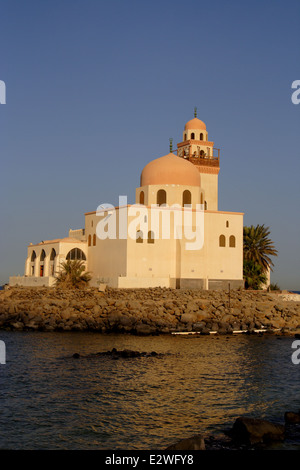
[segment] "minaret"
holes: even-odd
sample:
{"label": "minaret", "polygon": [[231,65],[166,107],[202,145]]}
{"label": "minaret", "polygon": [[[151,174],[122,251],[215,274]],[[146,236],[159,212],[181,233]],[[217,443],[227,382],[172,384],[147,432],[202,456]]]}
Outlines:
{"label": "minaret", "polygon": [[220,158],[220,150],[214,148],[214,142],[208,140],[208,133],[204,122],[197,118],[197,109],[195,106],[194,111],[194,118],[186,123],[183,132],[183,141],[177,144],[177,154],[178,156],[188,160],[196,166],[201,176],[201,184],[202,188],[205,192],[205,208],[209,210],[218,210],[218,176],[220,168],[219,164]]}

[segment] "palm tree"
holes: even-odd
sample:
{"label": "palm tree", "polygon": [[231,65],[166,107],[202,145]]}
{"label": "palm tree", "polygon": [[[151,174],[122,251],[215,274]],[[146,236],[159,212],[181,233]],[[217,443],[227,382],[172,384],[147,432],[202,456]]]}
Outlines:
{"label": "palm tree", "polygon": [[245,282],[245,288],[248,289],[252,289],[257,290],[261,288],[263,284],[265,284],[267,280],[267,276],[264,273],[262,266],[255,262],[251,260],[247,261],[244,261],[243,271],[243,275]]}
{"label": "palm tree", "polygon": [[82,288],[86,287],[91,279],[90,273],[85,271],[85,263],[81,260],[68,260],[60,264],[61,268],[60,272],[56,275],[56,286],[66,288]]}
{"label": "palm tree", "polygon": [[278,253],[274,246],[273,241],[269,237],[270,232],[269,227],[265,227],[264,225],[257,225],[255,228],[252,224],[250,227],[244,227],[243,238],[244,261],[252,261],[258,264],[262,267],[264,273],[266,273],[269,269],[272,270],[273,263],[270,256],[277,256]]}

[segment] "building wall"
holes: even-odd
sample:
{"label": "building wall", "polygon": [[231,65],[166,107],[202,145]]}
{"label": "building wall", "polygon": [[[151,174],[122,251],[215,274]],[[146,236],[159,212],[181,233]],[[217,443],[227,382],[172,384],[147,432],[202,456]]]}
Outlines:
{"label": "building wall", "polygon": [[203,191],[204,189],[205,200],[207,204],[207,210],[211,210],[216,211],[218,210],[218,174],[202,173],[201,171],[200,175],[201,179],[201,184]]}
{"label": "building wall", "polygon": [[[126,215],[127,208],[120,209],[116,208],[112,213],[107,221],[106,225],[103,220],[109,215],[107,211],[102,211],[85,214],[85,231],[87,239],[87,248],[88,258],[87,269],[93,277],[91,285],[97,285],[101,282],[107,282],[108,279],[117,278],[120,276],[126,276],[126,267],[127,239],[120,239],[120,220],[122,220],[123,214]],[[105,224],[107,229],[109,230],[112,237],[114,231],[116,238],[112,238],[100,239],[98,235]]]}
{"label": "building wall", "polygon": [[[146,208],[148,225],[146,223],[139,226],[145,237],[142,243],[137,243],[132,237],[127,240],[127,276],[131,278],[157,277],[161,278],[168,277],[172,279],[193,280],[207,287],[209,284],[209,280],[242,281],[243,277],[242,267],[243,263],[243,214],[237,213],[228,213],[208,211],[203,211],[203,222],[200,227],[203,231],[203,243],[198,231],[198,236],[191,240],[183,229],[182,238],[175,239],[176,228],[174,229],[173,220],[171,216],[170,239],[163,240],[160,232],[159,239],[155,239],[153,243],[148,243],[147,231],[152,230],[150,209]],[[192,235],[196,233],[195,218],[189,226]],[[220,235],[225,236],[225,246],[220,246]],[[230,237],[234,237],[235,246],[229,246]],[[163,214],[163,208],[158,210]],[[187,249],[189,244],[192,249]],[[194,211],[193,216],[197,216]]]}
{"label": "building wall", "polygon": [[[208,279],[243,279],[243,214],[239,213],[233,213],[205,211],[205,238],[207,246],[206,268]],[[223,234],[225,238],[225,247],[220,246],[220,237]],[[229,246],[231,236],[235,236],[235,247]]]}

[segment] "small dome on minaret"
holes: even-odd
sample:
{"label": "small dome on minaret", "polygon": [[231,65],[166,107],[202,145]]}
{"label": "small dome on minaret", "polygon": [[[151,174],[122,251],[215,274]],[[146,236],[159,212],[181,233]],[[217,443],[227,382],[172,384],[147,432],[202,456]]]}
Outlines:
{"label": "small dome on minaret", "polygon": [[197,118],[197,108],[195,108],[194,113],[194,118],[186,123],[185,126],[184,130],[206,130],[206,126],[204,122]]}
{"label": "small dome on minaret", "polygon": [[206,126],[204,122],[197,118],[194,118],[186,123],[185,126],[184,130],[206,130]]}

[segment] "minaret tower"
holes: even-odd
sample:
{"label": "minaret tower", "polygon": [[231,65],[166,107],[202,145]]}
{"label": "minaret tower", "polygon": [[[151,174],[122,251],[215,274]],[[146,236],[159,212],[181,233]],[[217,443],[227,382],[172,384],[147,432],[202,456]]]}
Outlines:
{"label": "minaret tower", "polygon": [[177,144],[177,155],[180,157],[188,160],[196,166],[201,176],[201,186],[204,191],[205,197],[205,201],[200,201],[205,204],[205,209],[217,211],[218,209],[218,176],[220,168],[219,163],[221,150],[214,148],[214,142],[208,140],[208,133],[204,122],[197,118],[197,107],[194,110],[194,118],[186,123],[183,132],[183,141]]}

